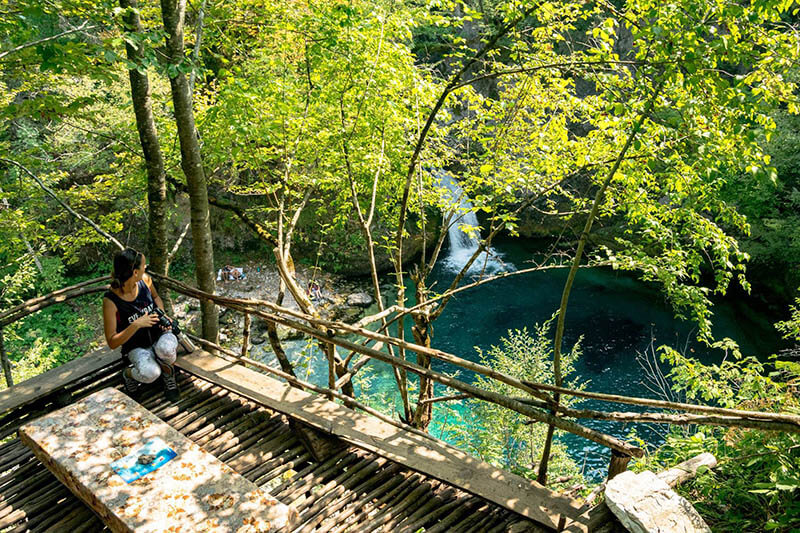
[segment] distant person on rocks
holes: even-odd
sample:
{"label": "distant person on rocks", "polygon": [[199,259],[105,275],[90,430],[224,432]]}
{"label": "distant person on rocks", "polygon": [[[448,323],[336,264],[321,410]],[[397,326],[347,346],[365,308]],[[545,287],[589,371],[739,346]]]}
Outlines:
{"label": "distant person on rocks", "polygon": [[163,313],[163,303],[155,288],[149,275],[145,274],[146,260],[144,254],[128,248],[114,255],[111,288],[104,294],[103,303],[104,333],[109,347],[113,350],[122,345],[122,357],[126,365],[122,373],[126,393],[135,397],[141,383],[151,383],[162,376],[166,398],[174,402],[180,397],[174,364],[177,354],[178,340],[170,330],[169,319],[164,315],[160,319],[156,309]]}
{"label": "distant person on rocks", "polygon": [[244,276],[241,268],[229,265],[225,265],[219,272],[219,276],[218,279],[232,281],[244,279]]}
{"label": "distant person on rocks", "polygon": [[312,301],[321,301],[323,297],[321,291],[321,286],[315,281],[313,280],[308,282],[308,294]]}

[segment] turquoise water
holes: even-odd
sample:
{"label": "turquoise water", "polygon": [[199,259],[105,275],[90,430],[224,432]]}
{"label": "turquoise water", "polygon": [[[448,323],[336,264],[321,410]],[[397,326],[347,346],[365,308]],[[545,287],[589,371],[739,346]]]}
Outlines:
{"label": "turquoise water", "polygon": [[[646,387],[637,355],[646,351],[652,340],[655,346],[666,344],[685,349],[704,362],[719,362],[724,354],[693,341],[696,331],[692,324],[676,319],[657,289],[630,276],[607,269],[583,269],[578,273],[571,295],[563,346],[569,347],[582,335],[582,356],[576,365],[576,374],[589,383],[587,390],[632,396],[659,397]],[[532,328],[535,324],[545,322],[557,310],[567,272],[563,269],[515,276],[466,291],[454,297],[434,326],[433,346],[467,359],[477,361],[476,346],[486,350],[500,342],[510,329]],[[745,354],[766,358],[779,347],[779,337],[768,321],[749,308],[748,303],[727,300],[714,307],[714,333],[717,338],[730,337],[737,341]],[[567,434],[559,436],[579,465],[585,465],[585,475],[593,480],[603,479],[610,454],[604,447],[576,436]],[[361,373],[371,381],[370,394],[376,403],[380,397],[398,402],[394,378],[388,364],[370,363]],[[519,269],[525,268],[527,260],[541,250],[540,245],[533,241],[505,240],[494,245],[505,261]],[[324,385],[327,379],[326,363],[315,350],[309,350],[306,378]],[[634,426],[608,422],[585,420],[580,423],[619,437],[625,438]],[[636,424],[637,435],[652,445],[661,444],[663,429]],[[447,286],[453,275],[446,267],[439,267],[430,278],[440,290]],[[633,406],[616,406],[593,401],[580,403],[583,408],[634,410]],[[434,370],[454,372],[457,368],[434,360]],[[437,426],[444,420],[437,418],[436,409],[432,433],[438,436]],[[471,382],[474,376],[462,372],[459,379]],[[301,342],[292,347],[296,355],[305,344]]]}

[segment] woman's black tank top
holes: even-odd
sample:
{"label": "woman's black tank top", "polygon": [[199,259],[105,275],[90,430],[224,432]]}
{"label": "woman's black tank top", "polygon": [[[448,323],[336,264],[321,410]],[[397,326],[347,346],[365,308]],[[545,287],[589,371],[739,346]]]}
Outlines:
{"label": "woman's black tank top", "polygon": [[[132,301],[124,300],[110,290],[105,293],[104,297],[110,299],[116,306],[117,333],[121,332],[137,319],[147,314],[154,312],[156,306],[151,293],[145,282],[140,280],[137,284],[138,288],[137,297]],[[161,327],[157,324],[148,328],[141,328],[129,339],[122,346],[122,355],[124,356],[134,348],[149,348],[158,340],[162,333]]]}

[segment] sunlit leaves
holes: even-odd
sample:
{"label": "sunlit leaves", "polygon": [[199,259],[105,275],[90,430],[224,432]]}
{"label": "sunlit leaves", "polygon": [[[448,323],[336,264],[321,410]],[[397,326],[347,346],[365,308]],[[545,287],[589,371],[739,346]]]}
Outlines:
{"label": "sunlit leaves", "polygon": [[[363,211],[368,212],[373,181],[378,175],[376,221],[387,228],[395,214],[398,191],[412,142],[436,86],[424,70],[416,66],[408,45],[418,12],[400,5],[349,4],[348,6],[303,4],[249,7],[256,32],[246,35],[250,46],[245,57],[235,57],[215,86],[216,93],[201,103],[198,122],[205,142],[206,161],[217,170],[229,189],[240,194],[260,195],[263,199],[259,220],[276,232],[280,214],[277,210],[283,197],[286,213],[295,208],[308,189],[314,191],[307,211],[321,221],[335,223],[327,234],[329,239],[345,238],[352,230],[353,216],[348,175],[352,174]],[[295,235],[301,239],[319,229],[310,224]],[[437,149],[435,140],[426,154]]]}
{"label": "sunlit leaves", "polygon": [[776,326],[783,334],[785,338],[791,338],[800,341],[800,297],[795,299],[795,304],[790,307],[791,316],[786,320],[778,323]]}

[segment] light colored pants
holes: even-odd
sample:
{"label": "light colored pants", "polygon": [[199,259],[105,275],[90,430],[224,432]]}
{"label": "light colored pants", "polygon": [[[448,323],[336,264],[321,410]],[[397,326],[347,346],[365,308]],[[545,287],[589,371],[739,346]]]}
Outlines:
{"label": "light colored pants", "polygon": [[178,341],[174,334],[170,332],[165,332],[156,342],[151,348],[134,348],[127,354],[129,359],[133,366],[131,373],[132,377],[137,381],[143,383],[153,383],[161,374],[161,368],[158,361],[172,365],[176,360]]}

